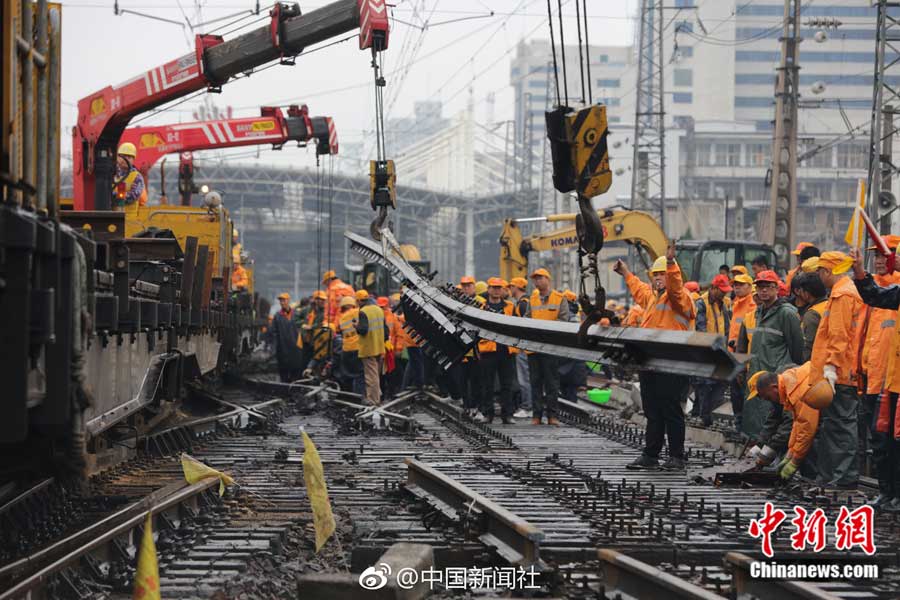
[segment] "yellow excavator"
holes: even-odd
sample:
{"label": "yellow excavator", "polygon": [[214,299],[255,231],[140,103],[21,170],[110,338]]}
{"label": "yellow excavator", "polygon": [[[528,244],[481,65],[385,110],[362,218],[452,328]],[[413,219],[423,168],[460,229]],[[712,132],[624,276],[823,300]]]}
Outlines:
{"label": "yellow excavator", "polygon": [[[565,227],[526,237],[522,236],[521,223],[549,222],[575,223],[576,213],[564,213],[537,217],[505,220],[500,238],[500,276],[508,281],[514,277],[529,277],[528,253],[555,250],[568,251],[579,248],[575,226]],[[775,264],[775,255],[771,247],[761,243],[741,241],[719,240],[700,241],[684,240],[676,244],[677,257],[687,280],[697,281],[703,285],[708,285],[722,264],[734,265],[743,264],[750,268],[750,262],[758,255],[766,256],[770,264]],[[597,211],[602,226],[604,242],[625,242],[639,248],[646,256],[648,264],[666,252],[667,238],[656,220],[649,214],[639,211],[602,209]]]}

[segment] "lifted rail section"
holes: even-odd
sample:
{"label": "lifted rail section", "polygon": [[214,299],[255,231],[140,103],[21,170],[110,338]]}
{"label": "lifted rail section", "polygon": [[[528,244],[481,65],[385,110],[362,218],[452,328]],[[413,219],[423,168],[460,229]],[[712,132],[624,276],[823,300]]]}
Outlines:
{"label": "lifted rail section", "polygon": [[469,303],[448,285],[440,288],[391,248],[350,232],[344,232],[352,248],[368,260],[377,262],[387,268],[393,277],[408,287],[401,300],[409,324],[423,340],[424,350],[446,366],[460,359],[482,338],[522,349],[581,360],[613,363],[642,370],[696,376],[720,380],[731,380],[738,372],[748,357],[733,354],[728,350],[725,337],[713,334],[651,329],[591,326],[581,336],[579,324],[550,321],[528,320],[485,311]]}

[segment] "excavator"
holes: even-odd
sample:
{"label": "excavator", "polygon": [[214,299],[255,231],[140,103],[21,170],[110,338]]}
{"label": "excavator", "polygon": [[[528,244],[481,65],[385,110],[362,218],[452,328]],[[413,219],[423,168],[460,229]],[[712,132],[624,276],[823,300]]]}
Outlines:
{"label": "excavator", "polygon": [[[508,280],[514,277],[529,277],[528,254],[533,251],[570,251],[578,246],[579,242],[575,227],[563,227],[524,238],[519,224],[540,222],[561,223],[575,222],[576,216],[573,212],[539,217],[505,220],[500,238],[500,276]],[[761,243],[741,241],[721,240],[698,241],[684,240],[676,243],[677,258],[685,274],[685,279],[696,281],[704,285],[710,282],[722,264],[750,266],[750,262],[759,255],[765,256],[774,265],[775,254],[771,247]],[[667,238],[656,220],[649,214],[639,211],[602,209],[597,212],[601,222],[604,242],[624,242],[639,249],[638,254],[645,266],[666,252]]]}

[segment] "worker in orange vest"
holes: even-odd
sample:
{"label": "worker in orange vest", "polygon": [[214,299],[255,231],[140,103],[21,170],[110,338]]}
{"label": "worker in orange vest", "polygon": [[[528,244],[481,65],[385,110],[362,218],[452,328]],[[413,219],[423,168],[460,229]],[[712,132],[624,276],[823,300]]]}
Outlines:
{"label": "worker in orange vest", "polygon": [[[872,410],[874,417],[871,430],[873,455],[880,492],[872,504],[877,508],[890,512],[900,512],[900,423],[900,417],[897,413],[900,388],[900,328],[898,316],[900,305],[900,274],[896,271],[889,271],[887,257],[876,254],[875,261],[876,275],[870,275],[864,270],[862,254],[854,249],[849,253],[853,260],[854,284],[862,299],[870,307],[869,331],[875,330],[874,337],[866,336],[866,344],[874,344],[868,351],[868,364],[866,394],[867,401],[875,401]],[[897,253],[900,248],[900,236],[884,236],[884,242]],[[873,319],[881,325],[873,327]]]}
{"label": "worker in orange vest", "polygon": [[140,172],[134,165],[136,154],[136,148],[134,144],[129,142],[125,142],[120,145],[117,153],[116,168],[112,185],[114,210],[135,210],[140,206],[145,206],[147,202],[147,192],[145,182]]}
{"label": "worker in orange vest", "polygon": [[[556,416],[560,385],[559,366],[559,358],[555,355],[539,353],[528,353],[529,371],[532,395],[532,425],[542,424],[542,417],[546,415],[548,425],[558,426],[559,422]],[[569,322],[571,313],[568,302],[560,291],[553,289],[549,271],[540,267],[530,275],[535,287],[530,299],[527,316],[532,319]]]}
{"label": "worker in orange vest", "polygon": [[340,300],[344,297],[348,296],[353,297],[355,293],[352,287],[337,277],[334,270],[327,270],[322,277],[322,284],[324,288],[326,296],[324,319],[325,324],[336,324],[338,320]]}
{"label": "worker in orange vest", "polygon": [[[829,405],[833,397],[833,391],[826,382],[821,380],[814,386],[809,379],[811,363],[807,362],[800,366],[786,370],[780,374],[764,371],[757,372],[748,381],[748,401],[758,395],[761,399],[777,404],[792,416],[792,424],[785,455],[775,469],[782,479],[790,479],[798,469],[812,448],[819,422],[820,411]],[[749,456],[758,457],[757,466],[762,467],[771,463],[775,451],[767,446],[762,447],[756,446],[749,451]]]}
{"label": "worker in orange vest", "polygon": [[[695,300],[696,316],[695,330],[726,336],[730,334],[731,309],[729,304],[724,301],[733,290],[727,275],[720,273],[712,279],[709,289]],[[712,411],[717,408],[724,400],[726,383],[698,377],[693,379],[696,403],[692,412],[692,416],[699,416],[704,426],[710,426],[712,422]]]}
{"label": "worker in orange vest", "polygon": [[[515,357],[508,346],[484,339],[478,341],[480,386],[479,384],[481,412],[490,424],[495,416],[494,405],[495,380],[499,381],[499,399],[501,410],[501,419],[504,424],[512,424],[513,407],[512,402],[512,392],[513,382],[516,376]],[[510,316],[514,314],[514,303],[503,299],[503,292],[506,282],[498,277],[492,277],[487,282],[487,299],[482,308],[487,311]]]}
{"label": "worker in orange vest", "polygon": [[[686,401],[690,383],[687,376],[661,373],[641,372],[639,376],[643,411],[647,419],[645,435],[646,440],[642,455],[626,467],[634,469],[654,469],[659,467],[658,458],[663,446],[664,439],[668,439],[669,458],[662,467],[667,470],[686,470],[684,454],[685,421],[683,405]],[[665,256],[658,257],[650,269],[652,287],[632,274],[621,259],[616,262],[614,270],[624,278],[630,292],[637,303],[645,308],[640,327],[685,331],[693,329],[696,314],[694,303],[683,285],[682,273],[675,259],[675,244],[670,242]]]}
{"label": "worker in orange vest", "polygon": [[[753,279],[745,272],[737,271],[732,267],[732,286],[734,290],[734,298],[732,304],[732,316],[729,327],[728,338],[728,347],[735,352],[737,341],[741,327],[748,314],[755,313],[757,307],[753,297]],[[742,429],[742,413],[745,400],[744,395],[744,386],[745,374],[742,373],[730,383],[730,395],[735,427],[739,433]],[[745,271],[746,267],[740,267]]]}
{"label": "worker in orange vest", "polygon": [[231,285],[232,291],[239,292],[246,292],[249,286],[249,277],[246,270],[240,263],[234,263],[231,278]]}
{"label": "worker in orange vest", "polygon": [[406,327],[406,318],[401,304],[395,310],[400,326],[398,333],[398,339],[407,356],[406,366],[403,373],[402,385],[402,389],[406,390],[411,388],[419,390],[423,390],[425,383],[425,367],[424,356],[421,348],[414,337]]}
{"label": "worker in orange vest", "polygon": [[359,337],[356,328],[358,322],[359,310],[354,298],[348,296],[341,299],[340,304],[341,314],[339,320],[339,331],[341,338],[341,350],[336,371],[342,381],[344,390],[359,394],[362,398],[365,394],[365,383],[363,367],[358,355],[359,349]]}
{"label": "worker in orange vest", "polygon": [[399,321],[390,306],[390,299],[385,296],[378,296],[375,303],[384,310],[385,323],[388,329],[389,335],[385,345],[385,367],[383,391],[385,397],[392,397],[399,392],[402,384],[402,368],[398,368],[398,356],[397,349],[399,332],[401,327]]}
{"label": "worker in orange vest", "polygon": [[854,261],[841,251],[828,251],[819,256],[818,274],[826,288],[830,289],[829,299],[815,338],[811,358],[811,380],[814,384],[823,379],[827,381],[834,391],[834,400],[822,413],[822,426],[817,438],[817,466],[820,484],[847,487],[857,486],[859,470],[856,454],[858,443],[858,394],[857,387],[860,363],[863,302],[848,274]]}

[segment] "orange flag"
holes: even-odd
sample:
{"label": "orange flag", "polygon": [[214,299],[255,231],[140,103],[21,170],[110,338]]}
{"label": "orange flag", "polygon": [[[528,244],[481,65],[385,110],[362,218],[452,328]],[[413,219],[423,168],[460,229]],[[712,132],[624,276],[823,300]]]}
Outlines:
{"label": "orange flag", "polygon": [[133,590],[133,600],[161,600],[158,567],[156,551],[152,530],[152,515],[148,511],[138,556],[138,561]]}

